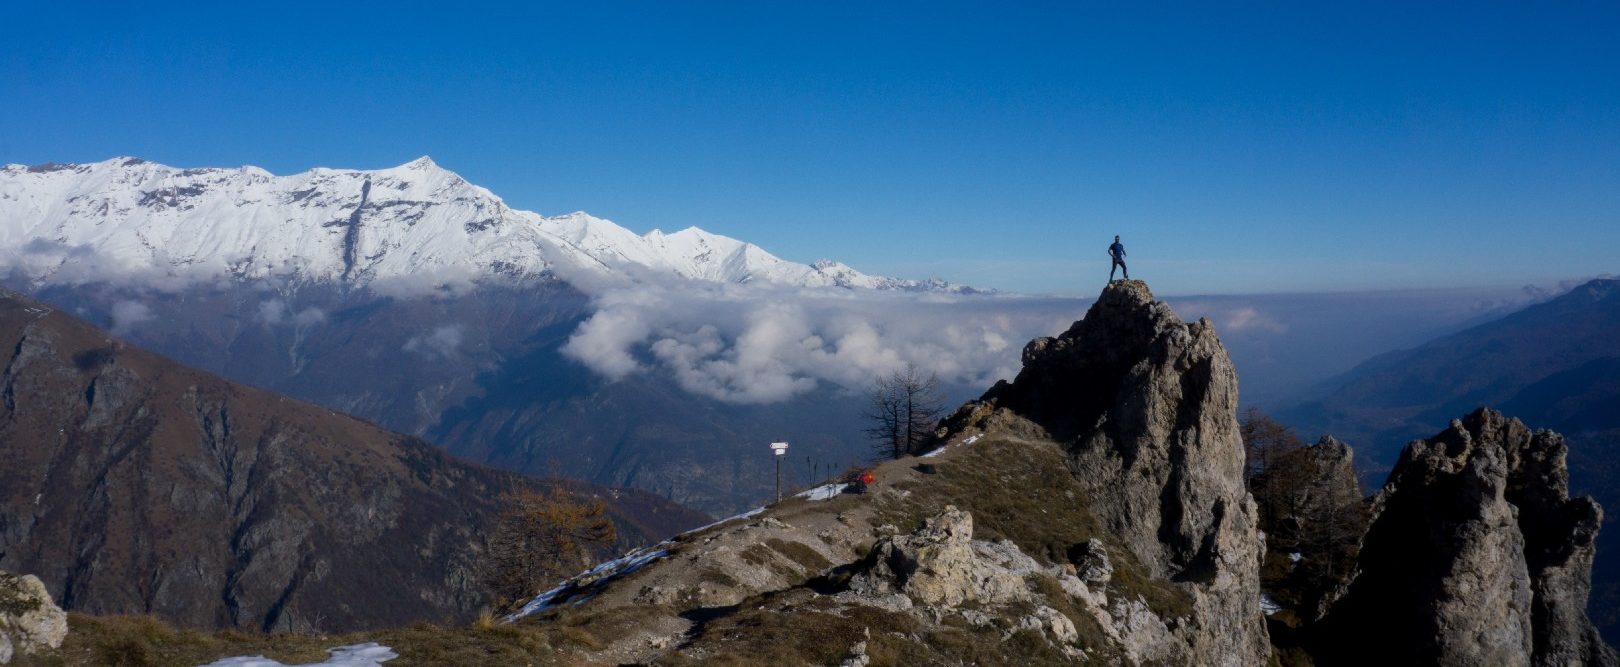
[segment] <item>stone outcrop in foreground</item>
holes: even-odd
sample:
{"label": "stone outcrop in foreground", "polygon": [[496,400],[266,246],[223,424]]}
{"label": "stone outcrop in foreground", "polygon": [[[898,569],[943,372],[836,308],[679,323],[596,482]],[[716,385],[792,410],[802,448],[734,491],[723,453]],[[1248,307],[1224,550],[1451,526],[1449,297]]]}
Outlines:
{"label": "stone outcrop in foreground", "polygon": [[1442,665],[1615,665],[1615,652],[1600,639],[1586,614],[1595,538],[1602,519],[1601,509],[1588,497],[1570,499],[1564,438],[1549,431],[1532,431],[1521,422],[1483,408],[1457,421],[1435,437],[1410,443],[1374,503],[1372,522],[1363,541],[1357,575],[1330,611],[1317,652],[1324,662],[1355,664],[1393,660]]}
{"label": "stone outcrop in foreground", "polygon": [[9,664],[16,657],[49,651],[60,647],[68,630],[66,614],[52,600],[42,582],[32,575],[20,576],[0,571],[0,664]]}

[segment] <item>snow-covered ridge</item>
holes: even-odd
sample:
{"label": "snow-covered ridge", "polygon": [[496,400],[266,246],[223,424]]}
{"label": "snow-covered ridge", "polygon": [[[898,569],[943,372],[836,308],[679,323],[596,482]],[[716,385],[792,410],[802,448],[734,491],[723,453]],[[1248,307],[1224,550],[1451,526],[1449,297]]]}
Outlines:
{"label": "snow-covered ridge", "polygon": [[118,279],[168,285],[231,278],[343,283],[352,285],[437,287],[496,279],[553,276],[578,284],[631,283],[675,277],[723,283],[939,291],[972,291],[937,281],[914,281],[866,275],[838,262],[824,261],[809,265],[783,260],[754,245],[692,227],[669,235],[657,230],[641,236],[610,221],[580,212],[551,217],[509,208],[500,198],[424,157],[394,168],[375,170],[317,169],[281,177],[256,167],[180,169],[133,158],[116,158],[91,164],[0,167],[0,271],[19,272],[37,283],[83,283]]}

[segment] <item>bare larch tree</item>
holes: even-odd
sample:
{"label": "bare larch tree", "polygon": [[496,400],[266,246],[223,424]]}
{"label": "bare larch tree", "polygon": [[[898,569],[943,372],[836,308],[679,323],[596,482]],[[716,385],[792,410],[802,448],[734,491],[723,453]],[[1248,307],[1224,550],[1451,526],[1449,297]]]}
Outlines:
{"label": "bare larch tree", "polygon": [[908,363],[905,367],[878,378],[872,386],[869,405],[865,416],[869,424],[866,432],[871,437],[880,456],[895,459],[914,452],[932,437],[936,423],[943,409],[943,400],[937,375],[930,373],[926,374],[915,365]]}

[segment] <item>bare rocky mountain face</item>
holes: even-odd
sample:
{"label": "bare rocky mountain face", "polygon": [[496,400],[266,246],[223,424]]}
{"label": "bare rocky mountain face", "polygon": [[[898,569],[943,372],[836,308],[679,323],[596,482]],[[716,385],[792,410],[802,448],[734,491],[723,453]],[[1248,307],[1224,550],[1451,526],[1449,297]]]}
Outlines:
{"label": "bare rocky mountain face", "polygon": [[[484,604],[474,569],[499,494],[529,481],[515,475],[460,462],[424,442],[306,403],[222,380],[126,344],[75,318],[14,293],[0,293],[0,349],[8,350],[0,380],[0,562],[0,568],[38,576],[64,609],[93,613],[150,613],[186,626],[325,631],[400,625],[419,620],[465,621]],[[596,488],[585,491],[607,497],[628,544],[660,537],[697,523],[699,516],[646,494]]]}
{"label": "bare rocky mountain face", "polygon": [[1318,661],[1328,664],[1368,664],[1383,661],[1452,665],[1617,665],[1615,652],[1602,641],[1586,613],[1595,545],[1603,512],[1590,497],[1569,498],[1566,443],[1555,432],[1533,430],[1492,410],[1480,409],[1457,421],[1436,436],[1409,444],[1373,505],[1371,525],[1363,540],[1356,573],[1319,630]]}

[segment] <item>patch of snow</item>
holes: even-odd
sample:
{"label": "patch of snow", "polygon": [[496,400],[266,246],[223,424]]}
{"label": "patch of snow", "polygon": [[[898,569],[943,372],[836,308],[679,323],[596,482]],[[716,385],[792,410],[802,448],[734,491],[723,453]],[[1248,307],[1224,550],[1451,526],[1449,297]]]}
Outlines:
{"label": "patch of snow", "polygon": [[511,622],[552,607],[556,603],[565,599],[570,594],[589,591],[587,595],[576,603],[586,601],[610,581],[630,574],[650,563],[669,555],[668,549],[661,548],[669,543],[665,542],[654,547],[634,550],[619,558],[603,562],[561,583],[556,587],[538,595],[518,611],[504,618],[505,622]]}
{"label": "patch of snow", "polygon": [[1262,592],[1260,596],[1260,606],[1264,614],[1269,616],[1285,609],[1270,597],[1268,593]]}
{"label": "patch of snow", "polygon": [[1291,562],[1295,564],[1299,563],[1304,558],[1300,552],[1293,552],[1288,555]]}
{"label": "patch of snow", "polygon": [[827,500],[843,493],[849,487],[848,483],[830,483],[807,490],[795,495],[811,501],[818,501]]}
{"label": "patch of snow", "polygon": [[[919,458],[931,458],[936,457],[952,446],[947,444],[937,448],[931,452],[926,453]],[[961,444],[957,444],[956,447],[966,447],[977,442],[980,437],[985,437],[985,434],[974,434],[966,440],[962,440]]]}
{"label": "patch of snow", "polygon": [[766,507],[761,506],[733,516],[718,520],[709,524],[681,533],[677,537],[683,536],[695,533],[735,520],[753,517],[765,511]]}
{"label": "patch of snow", "polygon": [[392,649],[374,642],[364,643],[327,649],[330,656],[326,661],[291,666],[262,656],[224,658],[201,667],[380,667],[381,663],[399,657]]}

